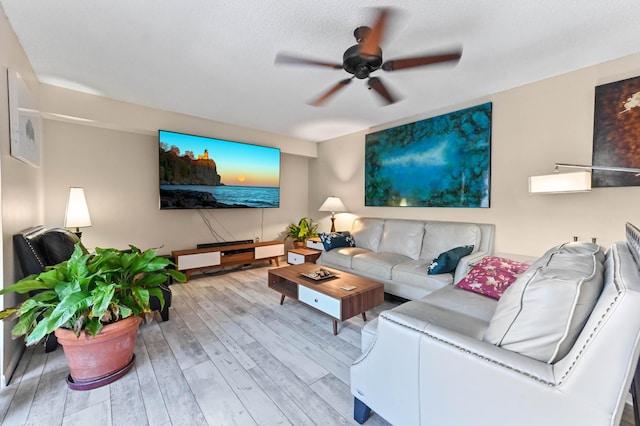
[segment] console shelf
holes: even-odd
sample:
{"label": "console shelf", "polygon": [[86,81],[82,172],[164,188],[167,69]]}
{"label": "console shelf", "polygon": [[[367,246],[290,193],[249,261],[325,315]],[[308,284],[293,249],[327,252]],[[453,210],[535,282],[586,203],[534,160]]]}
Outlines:
{"label": "console shelf", "polygon": [[260,260],[269,260],[279,266],[279,257],[284,255],[284,243],[281,241],[267,241],[263,242],[223,245],[214,247],[173,251],[172,256],[177,266],[177,269],[185,273],[188,281],[192,272],[206,270],[221,267],[243,264],[248,264]]}

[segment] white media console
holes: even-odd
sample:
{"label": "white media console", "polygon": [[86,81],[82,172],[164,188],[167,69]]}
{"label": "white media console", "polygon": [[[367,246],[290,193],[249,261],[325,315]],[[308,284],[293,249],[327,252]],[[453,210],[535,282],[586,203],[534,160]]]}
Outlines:
{"label": "white media console", "polygon": [[213,269],[217,267],[221,267],[244,264],[248,264],[258,260],[269,260],[279,266],[279,258],[284,255],[284,243],[281,241],[266,241],[262,242],[222,245],[221,246],[204,248],[173,251],[172,256],[177,266],[178,270],[184,272],[188,281],[192,272]]}

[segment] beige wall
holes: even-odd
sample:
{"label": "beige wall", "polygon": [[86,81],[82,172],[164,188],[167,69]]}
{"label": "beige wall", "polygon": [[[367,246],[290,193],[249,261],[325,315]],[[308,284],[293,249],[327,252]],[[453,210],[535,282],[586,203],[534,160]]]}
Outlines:
{"label": "beige wall", "polygon": [[[0,38],[2,42],[0,48],[0,189],[2,245],[0,251],[2,258],[2,278],[3,286],[13,283],[20,275],[20,270],[14,257],[12,245],[12,234],[42,221],[42,169],[34,168],[10,156],[8,96],[7,85],[7,68],[18,72],[33,92],[37,95],[37,82],[30,65],[7,20],[2,9],[0,7]],[[10,334],[13,324],[9,322],[3,323],[0,329],[0,339],[2,343],[2,351],[0,351],[0,382],[4,385],[12,374],[23,348],[23,342],[19,340],[12,340]],[[0,298],[0,307],[11,307],[18,302],[16,295],[8,295]]]}
{"label": "beige wall", "polygon": [[[486,222],[496,224],[496,251],[502,252],[537,255],[553,245],[571,240],[574,235],[585,241],[595,237],[598,243],[608,247],[613,241],[624,239],[624,222],[640,223],[640,187],[597,188],[588,193],[541,195],[528,195],[527,179],[530,175],[551,173],[555,162],[591,164],[594,94],[594,86],[640,75],[640,54],[628,57],[517,88],[464,104],[372,129],[374,131],[491,101],[493,105],[492,134],[491,207],[486,209],[446,208],[393,208],[364,206],[364,132],[321,143],[318,149],[318,158],[310,162],[310,209],[317,208],[327,195],[339,195],[352,214],[366,216]],[[348,229],[354,215],[340,214],[336,219],[338,229]],[[328,216],[324,216],[322,225],[328,227]]]}
{"label": "beige wall", "polygon": [[[285,238],[282,234],[287,224],[307,215],[308,157],[281,153],[281,208],[256,209],[201,210],[204,220],[196,210],[159,210],[158,145],[157,134],[148,135],[52,120],[45,120],[45,210],[44,221],[46,226],[62,226],[69,186],[84,186],[93,226],[83,229],[83,242],[89,247],[111,247],[126,248],[130,243],[141,248],[162,247],[157,251],[162,254],[175,250],[195,248],[198,243],[259,238],[263,241]],[[204,219],[209,222],[217,235],[212,235]],[[218,136],[215,129],[203,134]]]}
{"label": "beige wall", "polygon": [[[307,214],[308,198],[308,160],[317,155],[317,144],[260,131],[137,105],[48,85],[40,85],[41,108],[44,118],[44,205],[44,225],[62,227],[69,186],[84,186],[93,226],[83,229],[83,241],[87,247],[112,247],[125,248],[132,244],[142,248],[158,248],[158,253],[167,254],[174,250],[194,248],[201,243],[259,238],[263,241],[283,239],[286,226]],[[281,207],[268,209],[192,210],[167,211],[159,209],[158,155],[158,129],[167,130],[275,147],[281,149]]]}

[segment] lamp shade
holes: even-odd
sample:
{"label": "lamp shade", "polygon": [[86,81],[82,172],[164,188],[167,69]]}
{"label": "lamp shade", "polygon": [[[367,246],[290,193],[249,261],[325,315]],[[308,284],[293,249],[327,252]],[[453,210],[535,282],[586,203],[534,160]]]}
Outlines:
{"label": "lamp shade", "polygon": [[91,226],[91,222],[87,204],[83,188],[77,187],[71,187],[69,190],[69,194],[66,211],[64,226],[67,227],[75,227],[75,228]]}
{"label": "lamp shade", "polygon": [[337,197],[333,196],[329,196],[321,206],[320,205],[319,211],[326,211],[334,213],[337,212],[346,212],[347,209],[341,200]]}
{"label": "lamp shade", "polygon": [[583,192],[591,190],[591,172],[587,171],[579,171],[581,172],[561,173],[555,173],[546,175],[532,176],[529,177],[529,193],[533,194],[548,193],[556,193]]}

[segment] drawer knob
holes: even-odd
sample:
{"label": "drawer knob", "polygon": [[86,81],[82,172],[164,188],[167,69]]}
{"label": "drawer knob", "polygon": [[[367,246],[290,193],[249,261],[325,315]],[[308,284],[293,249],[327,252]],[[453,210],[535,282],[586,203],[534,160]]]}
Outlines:
{"label": "drawer knob", "polygon": [[316,299],[318,298],[314,299],[316,303],[318,303],[318,299]]}

